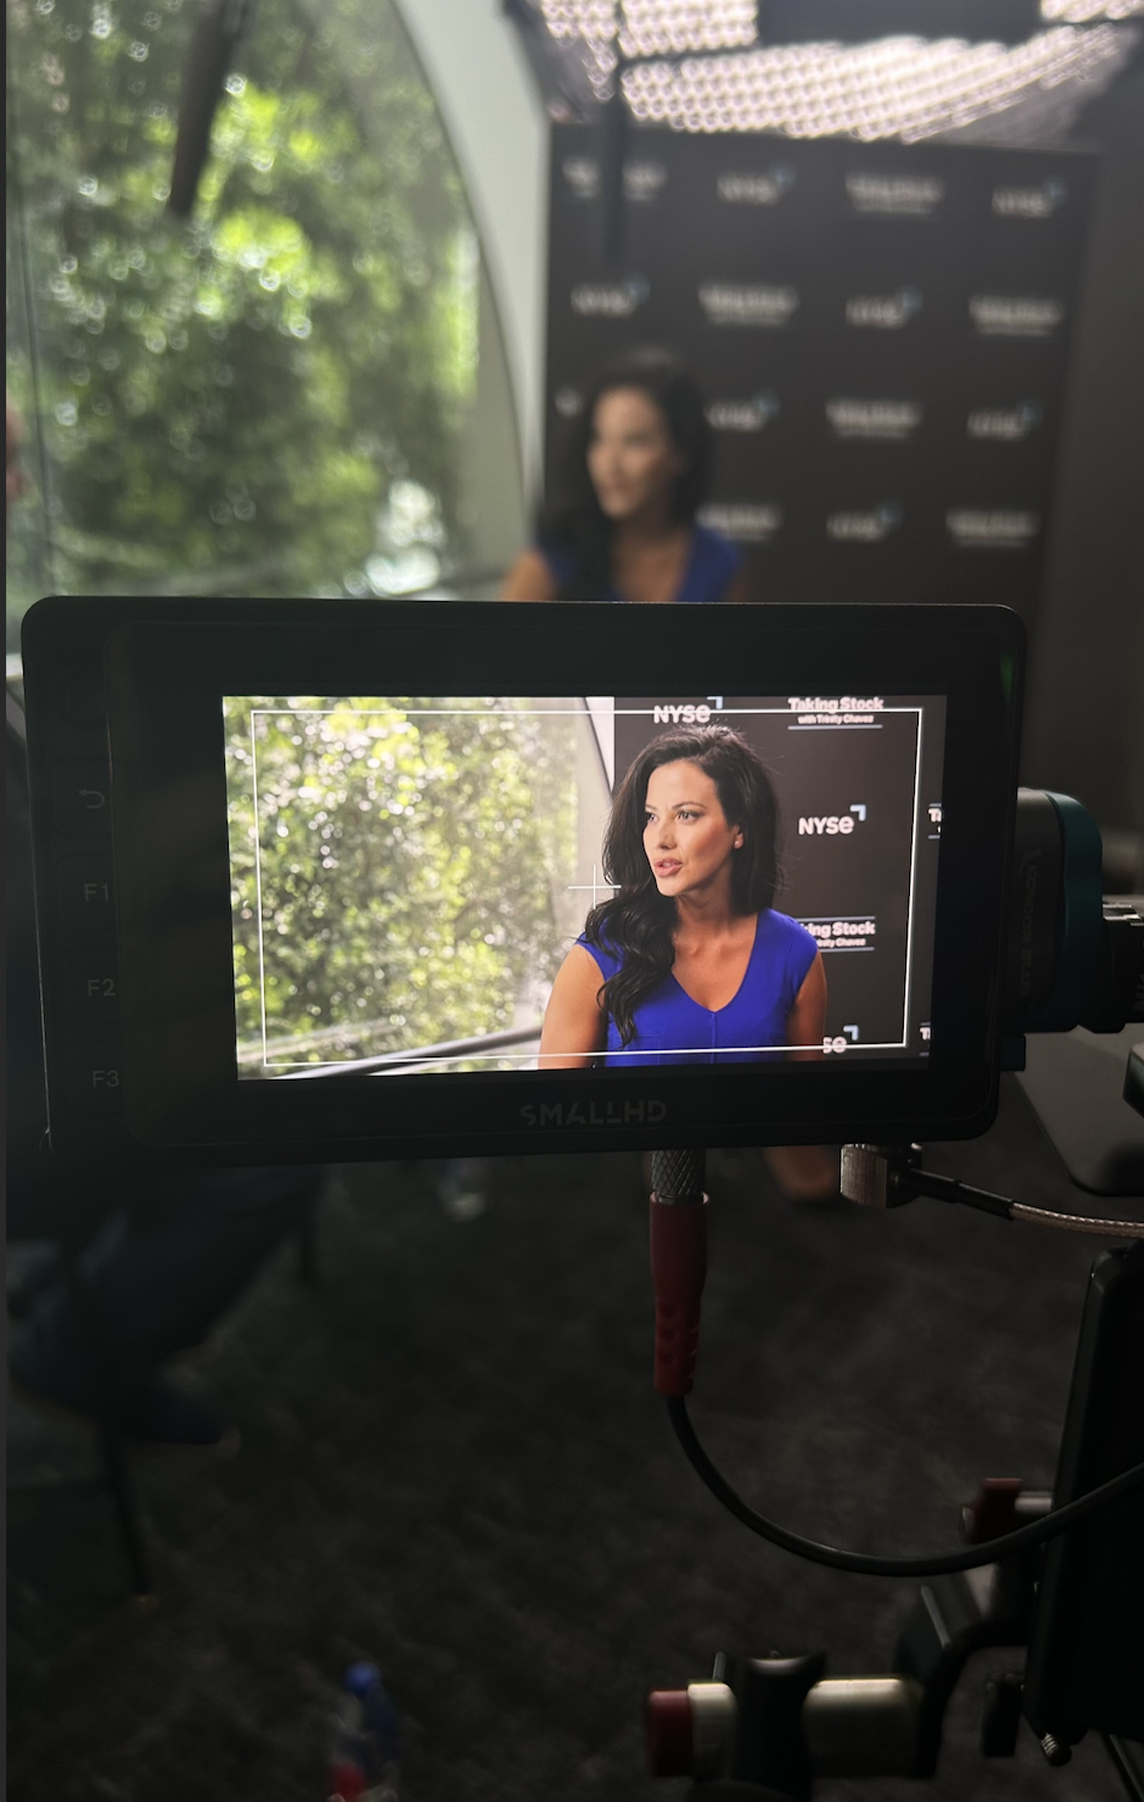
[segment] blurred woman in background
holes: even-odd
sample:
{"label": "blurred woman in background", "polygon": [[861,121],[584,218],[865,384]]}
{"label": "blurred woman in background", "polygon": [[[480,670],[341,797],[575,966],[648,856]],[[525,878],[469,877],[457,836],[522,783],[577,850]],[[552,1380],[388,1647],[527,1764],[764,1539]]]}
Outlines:
{"label": "blurred woman in background", "polygon": [[697,521],[696,513],[706,495],[711,459],[711,437],[701,394],[679,361],[666,352],[649,349],[633,353],[598,377],[585,401],[571,446],[564,488],[543,514],[536,546],[523,554],[507,575],[501,597],[510,601],[564,600],[611,603],[675,603],[744,602],[750,598],[738,548]]}

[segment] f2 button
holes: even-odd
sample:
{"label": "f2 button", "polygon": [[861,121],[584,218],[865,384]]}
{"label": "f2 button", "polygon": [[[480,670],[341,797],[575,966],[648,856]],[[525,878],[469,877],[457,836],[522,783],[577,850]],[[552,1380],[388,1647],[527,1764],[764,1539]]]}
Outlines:
{"label": "f2 button", "polygon": [[67,967],[68,1018],[88,1036],[94,1033],[104,1037],[108,1030],[116,1031],[119,1012],[118,984],[113,944],[104,951],[98,946],[93,946],[91,952],[78,955],[69,960]]}

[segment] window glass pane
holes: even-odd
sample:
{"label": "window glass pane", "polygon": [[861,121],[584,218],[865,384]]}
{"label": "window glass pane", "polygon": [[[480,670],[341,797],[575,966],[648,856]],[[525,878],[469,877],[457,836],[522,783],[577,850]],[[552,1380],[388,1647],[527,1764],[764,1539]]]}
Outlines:
{"label": "window glass pane", "polygon": [[[29,425],[26,467],[37,489],[15,528],[9,624],[39,592],[399,593],[443,583],[467,593],[482,559],[473,420],[493,420],[502,446],[509,400],[502,349],[463,187],[423,76],[389,0],[260,0],[233,55],[193,216],[184,224],[165,209],[193,29],[203,11],[187,0],[19,0],[7,10],[10,84],[8,381]],[[519,459],[501,473],[520,503]]]}

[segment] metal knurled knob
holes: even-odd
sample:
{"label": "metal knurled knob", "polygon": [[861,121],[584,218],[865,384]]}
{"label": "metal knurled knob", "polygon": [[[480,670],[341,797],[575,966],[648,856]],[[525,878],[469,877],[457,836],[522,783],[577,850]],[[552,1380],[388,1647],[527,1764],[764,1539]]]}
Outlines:
{"label": "metal knurled knob", "polygon": [[702,1149],[683,1150],[657,1150],[652,1152],[651,1163],[652,1187],[654,1193],[662,1202],[699,1201],[703,1198],[705,1153]]}

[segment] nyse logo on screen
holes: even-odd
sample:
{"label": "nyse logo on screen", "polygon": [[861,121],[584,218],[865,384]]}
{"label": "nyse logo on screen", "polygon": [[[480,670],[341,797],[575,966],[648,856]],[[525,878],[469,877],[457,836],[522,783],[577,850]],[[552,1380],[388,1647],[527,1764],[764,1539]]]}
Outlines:
{"label": "nyse logo on screen", "polygon": [[867,510],[838,511],[828,516],[826,526],[827,535],[836,542],[867,544],[881,543],[902,523],[902,508],[895,503],[886,503],[876,508]]}
{"label": "nyse logo on screen", "polygon": [[961,508],[949,510],[946,515],[947,528],[956,546],[967,548],[1025,550],[1032,544],[1040,530],[1040,516],[1033,511]]}
{"label": "nyse logo on screen", "polygon": [[613,283],[581,283],[572,289],[571,304],[573,312],[580,316],[625,319],[631,317],[649,297],[651,287],[644,278],[633,278],[625,282]]}
{"label": "nyse logo on screen", "polygon": [[944,183],[936,177],[914,176],[887,176],[861,172],[848,174],[845,181],[846,190],[854,210],[862,214],[905,217],[928,217],[940,205],[945,193]]}
{"label": "nyse logo on screen", "polygon": [[1067,185],[1059,179],[1050,179],[1038,186],[1006,186],[995,189],[992,196],[992,212],[999,217],[1032,220],[1038,220],[1050,217],[1067,197]]}
{"label": "nyse logo on screen", "polygon": [[972,438],[985,441],[1008,443],[1023,441],[1041,421],[1042,411],[1039,405],[1033,402],[1023,402],[1006,409],[975,409],[967,415],[967,434]]}
{"label": "nyse logo on screen", "polygon": [[699,286],[699,300],[709,323],[716,326],[780,328],[786,326],[799,305],[799,294],[794,287],[763,284],[731,284],[707,282]]}
{"label": "nyse logo on screen", "polygon": [[839,397],[826,402],[827,419],[838,438],[860,438],[887,441],[907,439],[916,429],[924,416],[921,402],[909,401],[852,399]]}
{"label": "nyse logo on screen", "polygon": [[705,409],[707,421],[713,430],[722,432],[759,433],[780,412],[780,403],[774,394],[768,391],[746,399],[722,399],[711,402]]}
{"label": "nyse logo on screen", "polygon": [[857,816],[853,812],[836,816],[800,816],[798,830],[800,835],[811,836],[823,836],[850,835],[855,829]]}
{"label": "nyse logo on screen", "polygon": [[984,336],[1013,336],[1043,338],[1051,336],[1061,324],[1065,311],[1063,303],[1053,298],[976,295],[969,300],[969,312],[977,331]]}
{"label": "nyse logo on screen", "polygon": [[524,1124],[529,1128],[610,1127],[654,1125],[663,1121],[669,1112],[666,1103],[657,1099],[528,1104],[521,1107],[520,1116]]}
{"label": "nyse logo on screen", "polygon": [[724,203],[769,206],[777,205],[795,184],[795,172],[787,166],[776,165],[764,172],[725,172],[718,177],[717,194]]}
{"label": "nyse logo on screen", "polygon": [[685,704],[656,704],[653,708],[653,724],[665,724],[706,725],[711,721],[712,708],[705,703],[687,703]]}
{"label": "nyse logo on screen", "polygon": [[922,303],[921,293],[913,288],[905,288],[888,295],[858,295],[850,297],[846,302],[845,317],[848,325],[868,329],[898,330],[904,328],[920,310]]}
{"label": "nyse logo on screen", "polygon": [[739,543],[765,543],[775,536],[782,523],[782,510],[776,504],[743,503],[711,503],[701,508],[698,516],[701,524]]}

